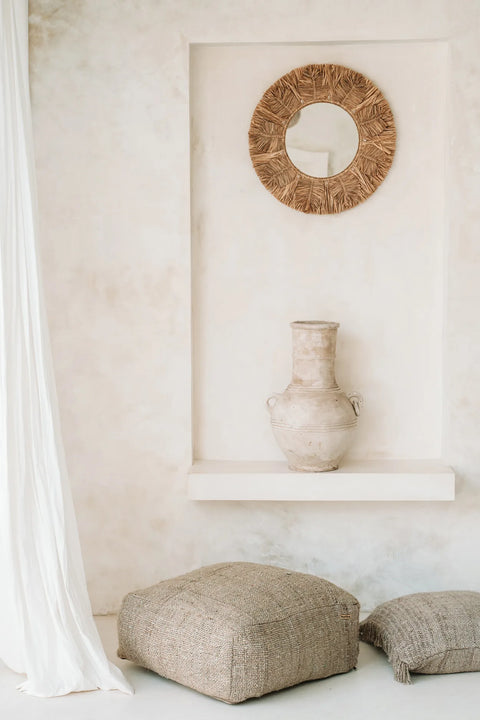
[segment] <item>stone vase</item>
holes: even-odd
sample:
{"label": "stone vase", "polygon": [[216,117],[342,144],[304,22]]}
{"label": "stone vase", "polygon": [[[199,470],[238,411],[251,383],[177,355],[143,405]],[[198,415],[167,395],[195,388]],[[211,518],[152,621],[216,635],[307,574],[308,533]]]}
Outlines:
{"label": "stone vase", "polygon": [[335,357],[338,323],[319,321],[298,321],[291,323],[293,334],[293,366],[292,381],[283,393],[271,396],[267,401],[273,432],[278,444],[286,456],[290,470],[317,472],[336,470],[347,449],[356,426],[362,397],[357,393],[346,395],[337,384],[335,377]]}

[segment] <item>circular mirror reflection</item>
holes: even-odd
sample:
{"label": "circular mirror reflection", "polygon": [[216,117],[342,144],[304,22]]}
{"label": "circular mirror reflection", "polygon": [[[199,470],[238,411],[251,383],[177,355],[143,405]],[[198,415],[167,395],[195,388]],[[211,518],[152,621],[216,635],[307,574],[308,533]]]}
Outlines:
{"label": "circular mirror reflection", "polygon": [[293,164],[300,170],[308,175],[316,177],[328,177],[338,174],[348,167],[356,155],[359,142],[358,130],[355,122],[349,113],[336,104],[319,102],[307,106],[298,111],[292,118],[287,129],[285,139],[287,153]]}

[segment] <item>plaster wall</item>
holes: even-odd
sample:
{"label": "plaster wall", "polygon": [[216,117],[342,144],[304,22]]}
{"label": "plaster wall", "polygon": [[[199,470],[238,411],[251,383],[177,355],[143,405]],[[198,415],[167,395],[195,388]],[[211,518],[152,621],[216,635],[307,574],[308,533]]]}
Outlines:
{"label": "plaster wall", "polygon": [[[356,593],[365,609],[401,593],[432,589],[480,587],[476,548],[480,540],[480,449],[477,429],[480,425],[480,327],[478,323],[480,253],[478,248],[479,142],[476,124],[480,107],[478,45],[480,4],[475,0],[408,0],[312,1],[114,0],[30,0],[31,78],[41,223],[41,255],[63,431],[91,596],[95,612],[113,611],[126,591],[205,564],[228,558],[270,562],[320,574]],[[398,107],[401,130],[397,168],[373,197],[362,206],[339,217],[321,219],[324,231],[315,248],[319,260],[334,257],[352,281],[353,260],[372,263],[377,328],[381,320],[381,270],[416,259],[419,272],[408,286],[426,314],[428,333],[421,335],[415,318],[413,335],[404,337],[409,368],[417,341],[421,341],[425,359],[416,387],[421,385],[442,419],[430,424],[414,415],[420,435],[405,425],[409,395],[398,399],[403,423],[394,434],[390,417],[382,451],[421,454],[439,449],[459,473],[455,504],[372,504],[190,503],[186,498],[186,472],[191,460],[192,424],[191,321],[191,279],[200,294],[198,264],[191,268],[190,189],[193,209],[193,260],[199,260],[199,239],[219,243],[226,224],[213,236],[201,231],[201,184],[196,185],[194,141],[192,188],[190,184],[190,52],[192,45],[333,43],[342,46],[360,41],[355,59]],[[253,223],[241,251],[263,242],[279,271],[287,272],[290,237],[313,248],[314,220],[282,206],[261,187],[245,156],[246,148],[237,141],[225,149],[224,160],[230,162],[242,148],[238,171],[243,190],[229,207],[240,217],[223,247],[236,248],[245,217]],[[366,379],[373,410],[393,388],[387,365],[382,373],[383,388],[375,388],[374,375],[359,355],[369,348],[361,305],[344,294],[341,307],[321,306],[326,297],[316,291],[291,312],[305,317],[313,310],[345,315],[343,347],[339,344],[339,380],[345,385]],[[288,382],[290,308],[286,302],[266,345],[279,361],[268,367],[256,362],[262,374],[255,396],[280,389]],[[410,47],[427,78],[423,93],[412,56],[392,66],[393,41],[448,40],[449,70],[442,64],[440,85],[432,69],[434,43],[421,59],[416,45]],[[239,89],[254,103],[272,80],[301,62],[293,47],[269,77],[264,79],[261,61],[245,88],[237,77]],[[406,178],[415,154],[424,158],[417,198]],[[413,306],[400,304],[401,283],[395,281],[388,305],[404,321]],[[438,109],[443,94],[448,96],[448,126],[437,125],[428,97]],[[406,367],[393,356],[398,339],[390,335],[385,356],[401,376]],[[254,452],[273,456],[276,451],[264,430]],[[198,335],[199,306],[194,306],[194,349],[209,347]],[[273,237],[264,234],[274,219],[280,234],[281,260]],[[411,236],[401,200],[414,207]],[[402,101],[416,97],[411,116],[403,114]],[[194,374],[202,373],[212,366],[194,358]],[[208,411],[207,403],[195,403],[195,413]],[[212,439],[195,437],[208,451]],[[215,391],[215,404],[225,391],[222,384]],[[440,168],[447,147],[447,173]],[[447,194],[447,217],[443,204],[442,185]],[[362,437],[373,448],[370,430]],[[434,358],[442,345],[442,365]],[[211,205],[203,208],[212,223]]]}

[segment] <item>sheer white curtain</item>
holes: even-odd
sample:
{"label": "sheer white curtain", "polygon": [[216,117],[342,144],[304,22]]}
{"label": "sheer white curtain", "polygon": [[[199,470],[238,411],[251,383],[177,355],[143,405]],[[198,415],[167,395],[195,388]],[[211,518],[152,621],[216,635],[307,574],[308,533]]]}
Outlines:
{"label": "sheer white curtain", "polygon": [[12,669],[27,676],[20,689],[33,695],[52,696],[92,689],[132,691],[120,670],[107,661],[92,616],[86,586],[74,512],[63,455],[46,323],[44,319],[36,249],[37,215],[28,77],[28,0],[0,0],[0,336],[0,658]]}

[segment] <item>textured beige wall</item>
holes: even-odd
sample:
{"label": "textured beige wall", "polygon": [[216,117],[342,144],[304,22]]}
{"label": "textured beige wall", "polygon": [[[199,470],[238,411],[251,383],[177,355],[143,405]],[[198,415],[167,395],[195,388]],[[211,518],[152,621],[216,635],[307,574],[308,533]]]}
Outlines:
{"label": "textured beige wall", "polygon": [[[365,608],[394,595],[423,589],[468,588],[480,590],[480,573],[475,550],[480,541],[480,407],[480,326],[478,322],[480,254],[478,247],[479,140],[475,125],[480,107],[478,44],[480,4],[473,0],[377,0],[339,1],[227,0],[30,0],[31,76],[41,221],[41,255],[65,445],[94,609],[102,613],[116,608],[124,592],[204,563],[227,559],[246,559],[283,564],[324,575],[356,593]],[[444,335],[444,456],[460,474],[455,504],[192,504],[186,498],[186,471],[190,458],[190,406],[189,43],[302,42],[443,38],[450,37],[452,74],[448,86],[451,127],[445,139],[450,155],[447,191],[450,229]]]}

